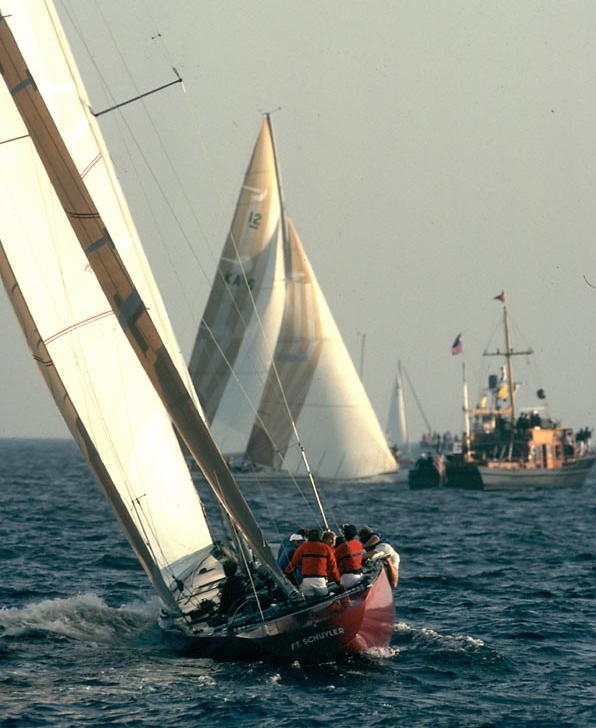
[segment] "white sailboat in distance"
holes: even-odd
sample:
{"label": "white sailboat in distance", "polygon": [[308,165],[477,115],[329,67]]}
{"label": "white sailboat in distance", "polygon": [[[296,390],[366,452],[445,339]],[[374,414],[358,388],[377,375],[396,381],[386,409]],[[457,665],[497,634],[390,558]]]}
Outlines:
{"label": "white sailboat in distance", "polygon": [[[320,479],[351,480],[396,472],[397,466],[384,437],[383,432],[292,222],[286,219],[270,118],[265,116],[246,175],[234,216],[190,360],[190,373],[216,437],[225,427],[229,431],[218,440],[223,452],[243,454],[247,461],[260,467],[260,472],[238,476],[247,479],[295,477],[307,476],[301,450],[306,450],[313,473]],[[219,387],[215,384],[217,372],[223,372],[224,361],[234,372],[219,375]],[[260,396],[254,397],[255,384],[260,378]],[[204,362],[213,362],[212,369],[205,373]],[[244,311],[251,300],[255,313]],[[229,436],[231,420],[237,438]],[[232,322],[226,330],[221,324],[225,320]],[[224,394],[220,394],[223,382],[227,382]],[[245,428],[249,417],[253,426]]]}

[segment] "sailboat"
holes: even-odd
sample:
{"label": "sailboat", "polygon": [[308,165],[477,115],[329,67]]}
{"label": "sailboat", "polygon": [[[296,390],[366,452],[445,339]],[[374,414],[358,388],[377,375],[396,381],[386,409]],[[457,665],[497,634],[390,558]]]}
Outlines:
{"label": "sailboat", "polygon": [[351,480],[397,472],[396,462],[383,436],[382,430],[308,259],[293,222],[286,215],[270,116],[266,114],[243,182],[230,231],[221,256],[211,292],[198,332],[188,368],[215,436],[223,451],[257,467],[259,472],[241,477],[260,478],[306,477],[307,473],[301,450],[306,448],[313,473],[320,479]]}
{"label": "sailboat", "polygon": [[[211,436],[95,119],[55,9],[50,2],[6,0],[0,20],[0,68],[4,82],[0,91],[0,275],[32,354],[56,404],[161,601],[160,624],[192,654],[223,659],[276,657],[303,660],[339,655],[387,645],[392,632],[394,613],[392,594],[383,564],[371,564],[359,585],[346,591],[330,588],[328,594],[312,602],[303,598],[279,568],[263,533]],[[229,543],[216,543],[188,468],[181,443],[199,467],[219,503],[228,527]],[[216,610],[225,578],[222,561],[232,554],[251,583],[250,593],[234,614],[223,616]]]}
{"label": "sailboat", "polygon": [[386,433],[387,440],[391,447],[403,452],[404,451],[408,452],[410,444],[407,424],[403,384],[401,368],[401,361],[398,365],[398,371],[395,377],[392,387],[387,418]]}
{"label": "sailboat", "polygon": [[[448,455],[446,463],[446,486],[489,490],[576,487],[583,484],[591,470],[596,458],[577,437],[572,428],[566,427],[540,414],[541,406],[519,409],[516,400],[517,385],[513,375],[512,361],[515,356],[529,356],[534,352],[513,350],[504,291],[496,297],[503,305],[503,327],[505,347],[503,351],[485,352],[484,356],[503,358],[505,363],[499,374],[490,374],[487,390],[476,408],[467,407],[467,386],[464,377],[464,410],[466,418],[463,453]],[[544,390],[540,389],[536,393],[539,400],[545,400]]]}

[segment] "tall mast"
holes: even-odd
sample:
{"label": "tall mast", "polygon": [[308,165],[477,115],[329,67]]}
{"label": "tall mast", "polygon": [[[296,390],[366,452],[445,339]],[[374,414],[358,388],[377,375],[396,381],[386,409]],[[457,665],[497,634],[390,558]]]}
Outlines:
{"label": "tall mast", "polygon": [[366,333],[362,332],[357,332],[357,336],[361,337],[360,357],[359,366],[359,375],[362,382],[364,383],[363,375],[364,371],[365,348],[366,340]]}
{"label": "tall mast", "polygon": [[512,426],[512,431],[516,421],[515,410],[515,389],[512,374],[512,359],[513,353],[511,343],[508,316],[506,304],[503,304],[503,319],[505,338],[505,345],[506,349],[505,353],[506,361],[508,387],[510,407],[510,418]]}
{"label": "tall mast", "polygon": [[[316,483],[296,426],[287,401],[277,369],[274,357],[271,363],[271,367],[274,373],[279,390],[283,398],[286,411],[291,423],[292,430],[297,442],[301,458],[304,464],[325,528],[328,529],[329,525],[327,519]],[[287,219],[284,200],[274,134],[271,122],[270,114],[266,113],[265,115],[271,138],[275,168],[278,193],[280,204],[280,215],[281,219],[286,279],[288,274],[291,253],[289,240]]]}
{"label": "tall mast", "polygon": [[288,247],[288,236],[287,219],[284,199],[277,153],[276,148],[275,139],[272,126],[270,114],[265,112],[265,117],[270,134],[273,153],[277,189],[280,205],[280,214],[282,230],[283,248],[285,254]]}
{"label": "tall mast", "polygon": [[503,356],[506,360],[506,372],[508,392],[508,397],[510,405],[510,416],[512,437],[516,421],[515,406],[515,386],[513,381],[512,368],[512,356],[529,355],[533,353],[532,349],[524,351],[514,351],[511,344],[511,340],[508,315],[507,309],[505,303],[505,294],[503,292],[494,298],[503,304],[503,321],[505,340],[505,352],[501,352],[498,348],[496,352],[484,352],[483,356]]}
{"label": "tall mast", "polygon": [[403,430],[405,449],[410,454],[410,443],[409,430],[406,410],[404,388],[403,377],[401,360],[398,360],[397,373],[397,378],[399,390],[399,398],[397,403],[398,409],[398,413]]}
{"label": "tall mast", "polygon": [[462,363],[463,398],[464,422],[465,441],[465,445],[468,446],[470,442],[470,417],[468,384],[467,381],[465,367],[465,362]]}

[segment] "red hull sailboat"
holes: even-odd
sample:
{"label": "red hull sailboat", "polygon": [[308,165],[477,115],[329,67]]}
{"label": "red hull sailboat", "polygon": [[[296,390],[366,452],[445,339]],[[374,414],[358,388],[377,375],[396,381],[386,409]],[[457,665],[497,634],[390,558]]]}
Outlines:
{"label": "red hull sailboat", "polygon": [[[0,88],[0,163],[7,171],[0,181],[0,274],[32,353],[60,411],[162,602],[161,624],[168,633],[176,634],[189,653],[221,659],[264,658],[312,660],[387,646],[393,629],[394,606],[384,566],[374,562],[365,567],[361,583],[348,590],[332,586],[328,594],[314,601],[301,595],[281,570],[264,535],[209,431],[126,205],[57,16],[49,1],[6,0],[0,20],[0,68],[6,87]],[[216,542],[189,471],[183,447],[189,452],[219,504],[227,530],[227,543]],[[220,611],[220,590],[226,579],[223,566],[232,554],[251,589],[233,614]],[[252,220],[264,198],[257,194],[246,208],[247,220]]]}
{"label": "red hull sailboat", "polygon": [[272,606],[256,619],[256,614],[231,620],[211,634],[188,636],[183,645],[183,650],[188,654],[199,657],[214,657],[221,660],[254,659],[277,659],[284,661],[316,662],[345,655],[356,654],[388,646],[394,629],[395,611],[392,590],[384,567],[378,563],[357,587],[334,594],[315,604],[307,602]]}

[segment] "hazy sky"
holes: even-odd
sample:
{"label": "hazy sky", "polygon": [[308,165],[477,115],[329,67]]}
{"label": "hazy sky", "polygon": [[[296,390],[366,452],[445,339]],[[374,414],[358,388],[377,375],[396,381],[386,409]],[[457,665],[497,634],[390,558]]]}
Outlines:
{"label": "hazy sky", "polygon": [[[179,85],[103,118],[102,127],[183,350],[189,353],[260,123],[260,112],[281,108],[273,116],[287,207],[357,366],[363,332],[366,336],[364,382],[383,426],[397,360],[401,358],[434,429],[461,429],[461,363],[465,358],[473,399],[486,378],[487,360],[480,355],[488,345],[503,347],[496,331],[502,308],[492,298],[504,288],[513,323],[514,345],[535,349],[537,380],[520,371],[526,404],[538,385],[547,390],[551,414],[576,427],[596,423],[594,379],[596,292],[585,283],[584,275],[596,285],[596,5],[592,0],[559,2],[520,0],[299,1],[61,0],[57,4],[96,110],[173,79],[173,65],[184,77],[186,94]],[[68,436],[33,363],[5,295],[0,296],[0,334],[2,338],[0,436]],[[457,333],[463,333],[464,357],[452,357],[450,346]],[[423,427],[410,398],[411,426],[418,433]]]}

